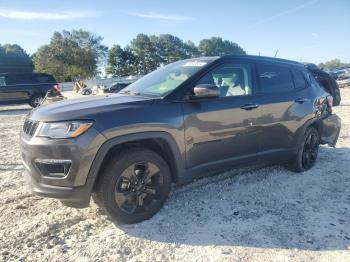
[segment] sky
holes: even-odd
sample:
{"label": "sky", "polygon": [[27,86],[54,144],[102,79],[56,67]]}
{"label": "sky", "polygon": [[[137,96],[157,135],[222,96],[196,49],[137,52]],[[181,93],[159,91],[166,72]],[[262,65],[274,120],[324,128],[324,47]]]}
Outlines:
{"label": "sky", "polygon": [[101,0],[97,1],[79,0],[70,1],[62,0],[0,0],[0,44],[15,43],[23,47],[28,53],[32,54],[41,46],[49,43],[51,37],[55,31],[78,29],[88,30],[104,38],[103,43],[109,47],[116,43],[125,47],[138,33],[153,34],[157,35],[169,33],[179,37],[186,41],[190,40],[198,44],[201,39],[216,36],[238,43],[248,54],[256,55],[274,56],[278,49],[277,57],[299,61],[320,63],[334,58],[338,58],[345,62],[350,62],[350,0],[217,0],[213,1],[205,0],[178,0],[174,1],[156,0],[141,1],[131,0],[123,1]]}

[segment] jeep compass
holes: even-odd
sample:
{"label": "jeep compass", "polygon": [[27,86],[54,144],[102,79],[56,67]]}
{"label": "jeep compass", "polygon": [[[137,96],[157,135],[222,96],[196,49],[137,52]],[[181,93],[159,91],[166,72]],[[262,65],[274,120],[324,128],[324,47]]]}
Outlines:
{"label": "jeep compass", "polygon": [[114,220],[120,223],[136,223],[152,217],[163,205],[169,194],[171,183],[186,183],[197,178],[233,167],[255,165],[281,164],[298,173],[307,170],[315,166],[320,143],[335,146],[340,130],[340,119],[332,113],[332,96],[323,89],[303,64],[294,61],[256,56],[230,56],[196,58],[176,62],[160,68],[130,85],[117,94],[63,101],[40,107],[32,111],[26,118],[21,135],[21,149],[26,178],[34,194],[60,199],[64,205],[75,207],[88,207],[91,197]]}

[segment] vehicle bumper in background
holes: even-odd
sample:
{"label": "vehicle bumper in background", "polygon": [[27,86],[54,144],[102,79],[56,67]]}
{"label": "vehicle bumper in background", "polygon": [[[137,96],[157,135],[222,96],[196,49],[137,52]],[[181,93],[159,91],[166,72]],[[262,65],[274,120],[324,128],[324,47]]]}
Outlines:
{"label": "vehicle bumper in background", "polygon": [[333,147],[336,145],[339,135],[341,127],[341,122],[340,118],[336,115],[332,114],[322,120],[321,137],[321,144],[327,144]]}

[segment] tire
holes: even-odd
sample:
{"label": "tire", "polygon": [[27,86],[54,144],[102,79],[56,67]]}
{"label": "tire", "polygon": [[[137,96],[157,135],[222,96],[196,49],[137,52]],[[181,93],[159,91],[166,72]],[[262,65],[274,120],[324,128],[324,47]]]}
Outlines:
{"label": "tire", "polygon": [[290,163],[288,163],[287,168],[292,171],[297,172],[302,172],[310,169],[314,166],[317,159],[318,152],[319,148],[319,142],[320,140],[318,131],[314,128],[313,127],[309,127],[306,131],[302,140],[299,146],[297,154],[295,155]]}
{"label": "tire", "polygon": [[31,107],[35,108],[41,105],[42,102],[44,97],[42,96],[44,95],[38,94],[37,95],[33,95],[30,99],[29,104]]}
{"label": "tire", "polygon": [[84,95],[89,95],[93,92],[90,90],[85,90],[81,93]]}
{"label": "tire", "polygon": [[171,186],[171,176],[169,168],[166,162],[157,154],[151,150],[138,148],[128,149],[120,154],[112,158],[109,163],[99,176],[94,197],[96,204],[99,205],[110,218],[118,223],[125,224],[137,223],[150,218],[160,210],[167,198],[169,194]]}

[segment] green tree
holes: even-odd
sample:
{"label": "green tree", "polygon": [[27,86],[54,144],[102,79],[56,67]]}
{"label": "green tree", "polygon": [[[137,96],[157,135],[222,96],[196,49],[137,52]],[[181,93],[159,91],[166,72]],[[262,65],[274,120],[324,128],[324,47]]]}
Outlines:
{"label": "green tree", "polygon": [[34,67],[33,68],[33,63],[31,58],[30,57],[19,45],[15,44],[3,44],[5,45],[0,45],[0,73],[11,72],[32,72]]}
{"label": "green tree", "polygon": [[321,68],[328,70],[329,70],[341,67],[345,67],[350,66],[350,63],[345,63],[340,61],[342,60],[339,59],[334,59],[330,60],[324,63],[320,63],[318,66]]}
{"label": "green tree", "polygon": [[187,41],[185,44],[185,47],[186,53],[189,57],[193,58],[201,56],[201,54],[197,46],[191,41]]}
{"label": "green tree", "polygon": [[213,37],[209,39],[204,39],[200,41],[198,48],[202,56],[220,56],[229,54],[242,55],[246,54],[246,52],[237,44],[228,40],[224,40],[220,37]]}
{"label": "green tree", "polygon": [[89,32],[81,30],[74,30],[71,32],[65,30],[61,33],[59,32],[55,32],[49,44],[41,47],[38,50],[33,56],[33,60],[35,67],[35,71],[49,73],[54,75],[58,81],[71,81],[77,78],[88,78],[96,76],[98,73],[98,64],[105,56],[107,49],[102,43],[102,37],[96,36]]}
{"label": "green tree", "polygon": [[192,58],[202,56],[212,56],[228,54],[245,54],[245,51],[235,43],[227,40],[223,40],[219,37],[215,37],[208,39],[203,39],[200,43],[198,48],[192,41],[185,42],[181,39],[170,34],[163,34],[159,36],[151,35],[139,34],[131,41],[130,45],[123,49],[117,45],[113,46],[109,51],[108,58],[108,65],[106,71],[107,73],[115,75],[146,74],[154,70],[160,66],[180,60],[188,58]]}
{"label": "green tree", "polygon": [[140,74],[146,74],[156,69],[160,64],[161,60],[157,51],[157,36],[148,36],[144,34],[138,34],[135,39],[131,41],[130,47],[136,59],[135,73]]}
{"label": "green tree", "polygon": [[118,45],[114,45],[109,49],[108,54],[108,65],[106,69],[106,73],[116,76],[126,76],[131,75],[137,73],[135,69],[136,65],[136,59],[129,46],[123,49]]}
{"label": "green tree", "polygon": [[192,57],[191,48],[186,45],[181,39],[175,36],[168,34],[163,34],[158,37],[157,40],[156,44],[158,52],[157,51],[161,63],[166,64],[174,62],[180,60]]}

